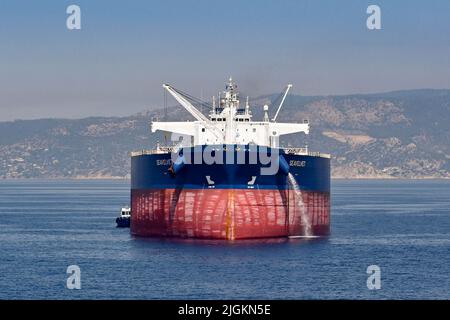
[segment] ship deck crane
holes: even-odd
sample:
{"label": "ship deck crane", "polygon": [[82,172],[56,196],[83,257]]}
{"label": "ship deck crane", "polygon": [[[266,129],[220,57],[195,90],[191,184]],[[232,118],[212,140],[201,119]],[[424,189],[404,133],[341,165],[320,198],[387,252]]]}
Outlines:
{"label": "ship deck crane", "polygon": [[289,91],[292,87],[292,84],[288,84],[286,88],[285,92],[281,101],[279,105],[275,115],[272,120],[274,122],[275,122],[278,115],[283,105]]}
{"label": "ship deck crane", "polygon": [[[282,98],[275,115],[270,122],[268,115],[263,121],[251,121],[251,113],[247,112],[250,106],[246,105],[247,114],[238,114],[239,106],[239,102],[238,93],[234,91],[236,87],[230,78],[223,96],[220,99],[219,112],[213,101],[213,111],[208,118],[192,104],[198,101],[197,99],[167,84],[163,84],[163,88],[173,96],[182,106],[187,111],[196,119],[196,121],[168,122],[152,122],[151,128],[152,132],[160,130],[176,134],[190,136],[189,140],[183,139],[181,143],[191,145],[220,145],[224,144],[231,145],[246,145],[252,143],[260,146],[279,147],[279,137],[284,135],[301,132],[309,134],[309,123],[305,122],[301,123],[278,123],[276,120],[290,90],[292,85],[288,84],[285,91],[279,95]],[[179,141],[179,137],[175,136],[173,141]],[[267,115],[267,106],[265,108],[265,110]]]}
{"label": "ship deck crane", "polygon": [[194,106],[177,90],[171,86],[167,84],[163,84],[163,88],[167,90],[188,112],[195,118],[199,121],[210,124],[209,123],[209,119],[205,116]]}
{"label": "ship deck crane", "polygon": [[[221,139],[224,137],[221,131],[201,112],[180,92],[176,89],[168,84],[163,84],[163,88],[173,96],[175,100],[179,102],[183,108],[187,111],[199,122],[212,133],[216,138]],[[187,122],[183,123],[177,122],[176,123],[170,122],[152,122],[152,131],[161,130],[165,131],[176,132],[180,134],[185,134],[193,136],[195,133],[194,128],[191,123]],[[178,128],[178,131],[174,131],[173,128]]]}

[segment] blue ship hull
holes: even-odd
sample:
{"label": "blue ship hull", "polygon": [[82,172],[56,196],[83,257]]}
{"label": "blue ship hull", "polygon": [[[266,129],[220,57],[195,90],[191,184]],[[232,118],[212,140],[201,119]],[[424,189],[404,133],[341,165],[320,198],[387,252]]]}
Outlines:
{"label": "blue ship hull", "polygon": [[[330,158],[321,156],[289,154],[280,149],[269,149],[268,156],[272,155],[278,169],[274,175],[262,175],[261,168],[270,168],[270,164],[253,163],[249,161],[255,154],[245,146],[215,146],[215,153],[223,153],[224,164],[207,164],[203,158],[199,164],[192,163],[205,149],[186,149],[172,161],[170,153],[160,154],[144,154],[133,156],[131,160],[131,200],[132,210],[131,233],[140,236],[171,236],[222,239],[233,239],[302,236],[329,235],[330,228]],[[225,149],[233,156],[233,163],[227,162]],[[239,156],[242,162],[237,164]]]}

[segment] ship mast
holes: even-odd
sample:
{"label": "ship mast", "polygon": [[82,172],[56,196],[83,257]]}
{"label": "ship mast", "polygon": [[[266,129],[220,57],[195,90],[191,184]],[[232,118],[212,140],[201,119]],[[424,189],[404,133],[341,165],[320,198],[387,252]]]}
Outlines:
{"label": "ship mast", "polygon": [[226,144],[233,144],[234,142],[235,131],[236,131],[235,125],[234,118],[236,111],[239,106],[239,101],[237,92],[235,92],[236,86],[231,77],[230,76],[226,89],[225,96],[226,100],[226,104],[224,112],[227,112],[226,117],[225,143]]}

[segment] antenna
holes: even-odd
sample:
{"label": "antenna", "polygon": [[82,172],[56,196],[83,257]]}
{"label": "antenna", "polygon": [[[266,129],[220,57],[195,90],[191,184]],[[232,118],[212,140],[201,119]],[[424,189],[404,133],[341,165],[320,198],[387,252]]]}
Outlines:
{"label": "antenna", "polygon": [[[201,88],[200,93],[200,101],[203,101],[203,88]],[[201,102],[200,107],[200,112],[203,113],[203,105]]]}
{"label": "antenna", "polygon": [[166,90],[162,90],[164,91],[164,120],[167,121],[167,116],[168,112],[167,107],[167,94]]}
{"label": "antenna", "polygon": [[274,122],[275,122],[280,110],[281,110],[282,107],[288,93],[292,86],[292,84],[288,84],[286,90],[282,99],[275,115],[273,119],[271,120]]}

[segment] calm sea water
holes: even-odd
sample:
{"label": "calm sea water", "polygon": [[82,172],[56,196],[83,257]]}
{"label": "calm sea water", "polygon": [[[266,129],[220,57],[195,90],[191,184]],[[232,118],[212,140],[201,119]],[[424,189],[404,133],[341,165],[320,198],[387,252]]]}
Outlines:
{"label": "calm sea water", "polygon": [[[228,242],[141,239],[130,236],[129,229],[115,229],[115,219],[121,206],[129,203],[129,183],[125,181],[0,181],[0,299],[272,299],[450,299],[450,181],[332,181],[332,234],[328,239]],[[81,290],[66,289],[67,266],[74,264],[81,268]],[[367,290],[367,266],[376,264],[381,268],[381,290]]]}

